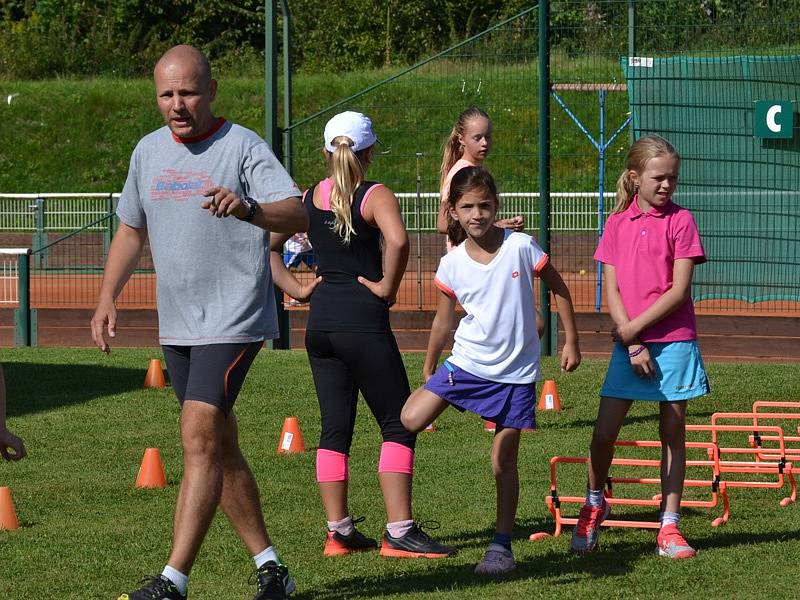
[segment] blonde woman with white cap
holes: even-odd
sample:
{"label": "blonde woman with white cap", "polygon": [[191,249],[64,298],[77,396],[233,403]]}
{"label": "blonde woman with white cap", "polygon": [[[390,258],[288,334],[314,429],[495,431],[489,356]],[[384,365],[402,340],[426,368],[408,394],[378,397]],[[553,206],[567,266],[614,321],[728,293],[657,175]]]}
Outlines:
{"label": "blonde woman with white cap", "polygon": [[271,265],[275,283],[294,299],[311,301],[305,341],[321,411],[322,432],[316,462],[316,474],[329,527],[323,553],[329,557],[378,548],[376,541],[361,534],[355,527],[348,506],[348,461],[360,391],[381,429],[382,439],[378,471],[387,513],[387,527],[383,535],[380,552],[384,556],[441,558],[455,554],[455,549],[439,544],[422,531],[411,515],[411,498],[415,436],[404,428],[399,417],[410,390],[405,368],[389,322],[389,308],[395,301],[408,258],[409,244],[396,196],[382,184],[364,180],[377,139],[370,119],[362,113],[347,111],[332,117],[324,129],[324,153],[329,176],[305,192],[303,202],[309,216],[309,239],[316,252],[318,278],[308,285],[302,286],[281,260],[281,249],[288,235],[271,235]]}

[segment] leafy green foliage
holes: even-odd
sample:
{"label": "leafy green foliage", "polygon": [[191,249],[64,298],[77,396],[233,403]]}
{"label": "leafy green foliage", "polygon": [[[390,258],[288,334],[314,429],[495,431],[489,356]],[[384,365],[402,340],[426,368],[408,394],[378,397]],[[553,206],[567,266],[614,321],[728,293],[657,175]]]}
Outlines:
{"label": "leafy green foliage", "polygon": [[[147,76],[157,56],[176,43],[190,43],[203,49],[214,62],[220,61],[243,75],[264,62],[264,0],[158,0],[145,2],[141,0],[7,0],[0,4],[0,79],[35,79],[65,76]],[[351,71],[411,63],[482,30],[535,4],[525,0],[396,0],[320,2],[316,0],[293,0],[289,3],[293,25],[293,67],[307,72]],[[800,19],[800,4],[792,1],[704,0],[637,0],[637,49],[650,52],[729,47],[743,43],[767,48],[789,44]],[[626,52],[628,0],[554,0],[551,5],[552,44],[573,56],[600,51]],[[777,17],[784,26],[775,27]]]}

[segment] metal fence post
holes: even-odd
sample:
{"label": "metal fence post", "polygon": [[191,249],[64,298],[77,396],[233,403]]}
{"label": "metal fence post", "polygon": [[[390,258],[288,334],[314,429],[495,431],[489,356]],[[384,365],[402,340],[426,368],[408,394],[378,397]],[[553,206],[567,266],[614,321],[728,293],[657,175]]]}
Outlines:
{"label": "metal fence post", "polygon": [[[628,0],[628,57],[636,56],[636,0]],[[629,143],[633,144],[635,140],[634,128],[632,126],[629,132]]]}
{"label": "metal fence post", "polygon": [[35,211],[34,217],[35,223],[35,232],[33,238],[34,265],[37,269],[46,267],[47,261],[47,250],[36,252],[40,249],[47,245],[46,223],[45,202],[45,198],[36,198],[34,207]]}
{"label": "metal fence post", "polygon": [[108,255],[109,250],[116,228],[116,222],[113,194],[109,193],[106,203],[106,209],[109,216],[103,234],[104,235],[103,242],[104,260]]}
{"label": "metal fence post", "polygon": [[284,115],[283,146],[282,150],[283,164],[289,174],[293,175],[293,162],[292,158],[293,152],[293,136],[291,127],[292,123],[292,78],[291,65],[292,61],[291,34],[291,15],[287,0],[281,0],[281,5],[283,16],[283,42],[282,47],[283,57],[284,101],[283,111]]}
{"label": "metal fence post", "polygon": [[635,56],[636,54],[636,0],[628,0],[628,56]]}
{"label": "metal fence post", "polygon": [[[539,244],[545,253],[550,254],[550,105],[550,68],[549,23],[550,13],[549,0],[540,0],[539,5],[539,25],[538,29],[539,41],[539,175],[540,211]],[[552,356],[557,350],[557,327],[552,326],[551,317],[550,290],[544,282],[540,280],[541,300],[541,312],[545,326],[545,331],[541,341],[541,355]]]}
{"label": "metal fence post", "polygon": [[421,310],[423,306],[422,301],[422,242],[421,203],[421,183],[420,160],[423,155],[423,152],[416,152],[416,200],[415,204],[416,236],[416,242],[417,286],[418,309]]}
{"label": "metal fence post", "polygon": [[[265,0],[265,138],[272,148],[276,156],[281,156],[280,146],[282,141],[278,124],[277,76],[277,64],[278,50],[276,24],[276,0]],[[288,311],[283,308],[283,293],[278,287],[274,285],[278,323],[280,333],[278,338],[270,342],[269,346],[274,349],[290,349],[290,323]]]}
{"label": "metal fence post", "polygon": [[17,260],[18,284],[18,307],[15,313],[15,346],[31,346],[32,341],[31,330],[30,295],[30,251],[18,255]]}

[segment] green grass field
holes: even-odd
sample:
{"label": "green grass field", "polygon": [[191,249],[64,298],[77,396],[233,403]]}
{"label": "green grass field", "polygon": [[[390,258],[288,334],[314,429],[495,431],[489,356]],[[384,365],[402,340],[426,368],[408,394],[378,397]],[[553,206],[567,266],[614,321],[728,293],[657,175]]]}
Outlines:
{"label": "green grass field", "polygon": [[[314,481],[314,451],[319,435],[318,409],[305,353],[263,351],[255,362],[237,403],[242,445],[259,482],[270,531],[282,557],[297,578],[299,599],[378,598],[700,598],[796,597],[797,566],[800,561],[800,505],[778,506],[785,490],[732,490],[730,523],[716,530],[709,523],[719,510],[685,510],[683,530],[700,551],[697,559],[676,563],[654,556],[654,532],[629,529],[606,530],[597,553],[583,558],[568,552],[568,535],[535,543],[526,540],[530,532],[553,528],[543,500],[549,489],[548,460],[554,454],[585,454],[596,410],[605,361],[587,360],[574,375],[558,374],[553,358],[544,360],[545,377],[556,378],[565,411],[541,414],[538,431],[524,434],[520,462],[522,491],[513,546],[520,568],[502,580],[478,578],[472,572],[494,527],[494,488],[489,461],[491,435],[483,431],[479,418],[449,410],[438,421],[439,431],[420,435],[417,447],[415,517],[440,522],[436,535],[461,549],[457,558],[441,561],[385,559],[373,553],[334,559],[323,559],[324,517]],[[109,358],[91,349],[8,349],[1,353],[9,389],[9,427],[26,439],[30,457],[21,462],[0,464],[0,485],[10,485],[22,529],[0,533],[0,598],[15,600],[86,599],[114,598],[144,575],[161,571],[170,545],[172,512],[181,476],[178,409],[171,390],[145,390],[141,387],[148,359],[159,356],[158,349],[116,350]],[[713,394],[690,403],[690,422],[707,422],[714,411],[748,409],[754,399],[800,400],[800,382],[795,365],[710,364]],[[221,514],[213,523],[192,574],[189,591],[193,600],[251,599],[254,588],[246,583],[254,565]],[[351,458],[351,511],[366,516],[362,531],[378,537],[385,521],[376,475],[379,441],[377,427],[362,402]],[[136,490],[133,484],[145,447],[159,447],[170,486],[165,490]],[[634,406],[622,438],[656,439],[657,414],[651,404]],[[276,450],[283,417],[298,416],[308,451],[299,455],[277,455]],[[581,493],[586,473],[579,467],[564,470],[560,493]],[[419,384],[422,354],[405,355],[413,386]],[[644,519],[656,516],[647,509],[632,509]]]}

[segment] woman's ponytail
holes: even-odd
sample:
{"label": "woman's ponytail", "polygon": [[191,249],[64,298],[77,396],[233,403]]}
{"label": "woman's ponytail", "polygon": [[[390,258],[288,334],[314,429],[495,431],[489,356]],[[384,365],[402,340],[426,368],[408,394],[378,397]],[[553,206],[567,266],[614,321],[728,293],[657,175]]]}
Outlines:
{"label": "woman's ponytail", "polygon": [[352,149],[353,141],[343,135],[332,140],[335,148],[330,160],[331,175],[333,182],[330,200],[330,206],[334,216],[333,230],[344,240],[345,244],[349,244],[351,235],[356,234],[353,226],[351,209],[354,193],[363,181],[363,171],[360,161]]}

